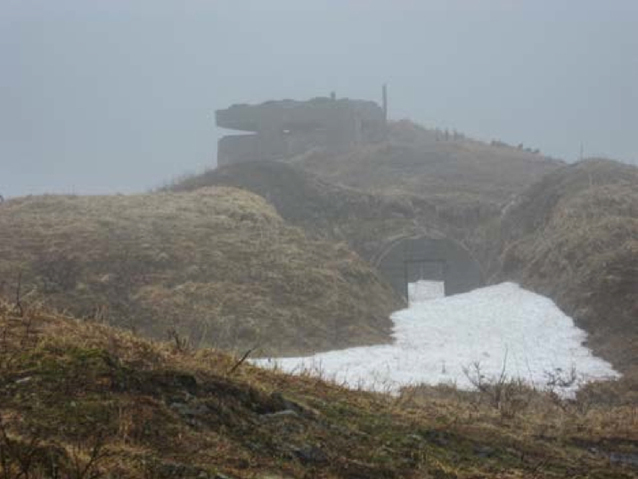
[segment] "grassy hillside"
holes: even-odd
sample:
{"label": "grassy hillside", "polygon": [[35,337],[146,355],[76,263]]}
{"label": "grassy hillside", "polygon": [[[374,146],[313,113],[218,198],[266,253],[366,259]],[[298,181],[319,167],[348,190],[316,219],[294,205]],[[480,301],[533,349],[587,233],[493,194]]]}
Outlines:
{"label": "grassy hillside", "polygon": [[320,230],[352,220],[385,219],[394,214],[408,216],[409,210],[399,198],[375,195],[329,182],[316,175],[279,161],[261,161],[228,165],[194,176],[181,179],[165,189],[176,192],[190,191],[209,186],[229,186],[249,190],[263,197],[274,206],[282,217],[291,223],[304,225],[309,229]]}
{"label": "grassy hillside", "polygon": [[167,191],[191,191],[212,185],[233,186],[257,193],[271,203],[286,220],[303,228],[315,237],[345,241],[366,259],[372,258],[384,244],[400,235],[431,234],[448,236],[466,245],[477,255],[482,255],[486,248],[478,239],[477,229],[499,218],[502,207],[544,175],[561,167],[564,163],[543,156],[536,152],[499,143],[488,144],[462,137],[426,129],[406,120],[391,123],[387,140],[378,144],[362,146],[344,155],[337,155],[318,149],[282,161],[254,162],[223,166],[203,174],[181,179],[163,189]]}
{"label": "grassy hillside", "polygon": [[638,168],[606,160],[590,160],[565,167],[553,173],[532,187],[508,208],[503,220],[499,239],[502,250],[500,277],[518,280],[524,285],[551,297],[591,334],[590,343],[596,351],[627,373],[638,383]]}
{"label": "grassy hillside", "polygon": [[367,190],[401,194],[410,193],[428,199],[438,207],[441,215],[452,221],[468,224],[476,223],[490,213],[497,213],[501,205],[543,176],[561,166],[562,162],[550,159],[540,154],[500,144],[492,145],[458,136],[455,140],[452,135],[446,140],[444,135],[421,127],[408,121],[402,121],[391,124],[389,138],[386,142],[361,148],[342,156],[332,156],[320,151],[314,151],[291,160],[292,163],[319,174],[332,181]]}
{"label": "grassy hillside", "polygon": [[561,167],[564,163],[543,156],[539,153],[499,143],[488,144],[454,135],[446,137],[444,133],[426,129],[407,121],[391,123],[388,140],[382,143],[360,147],[347,154],[338,156],[317,149],[284,161],[253,162],[226,166],[177,181],[166,187],[165,191],[192,191],[212,185],[232,186],[254,192],[269,201],[286,220],[301,227],[315,238],[345,241],[365,259],[372,259],[390,242],[400,236],[429,235],[436,237],[446,236],[462,244],[486,265],[490,264],[495,254],[493,238],[486,238],[485,231],[497,226],[504,206],[545,175]]}
{"label": "grassy hillside", "polygon": [[0,204],[0,289],[12,295],[20,282],[22,296],[43,301],[56,308],[133,329],[156,338],[165,338],[168,333],[197,345],[244,349],[258,345],[262,354],[293,354],[388,341],[390,324],[389,313],[400,306],[392,291],[381,283],[373,271],[343,244],[311,240],[299,229],[287,225],[263,199],[243,191],[227,188],[208,188],[193,193],[90,197],[60,196],[27,197]]}
{"label": "grassy hillside", "polygon": [[0,302],[0,477],[81,478],[285,479],[300,478],[389,479],[432,478],[636,478],[638,473],[632,465],[638,451],[636,409],[582,401],[570,403],[549,400],[536,395],[487,397],[448,390],[412,389],[397,398],[352,391],[309,377],[292,377],[238,363],[236,358],[211,350],[190,350],[167,343],[156,343],[99,324],[51,314],[37,308]]}
{"label": "grassy hillside", "polygon": [[439,221],[435,205],[416,195],[372,193],[329,182],[317,175],[284,162],[274,161],[264,161],[229,165],[194,176],[184,178],[166,187],[166,191],[191,191],[210,186],[229,186],[248,190],[265,198],[286,221],[301,227],[314,238],[345,241],[365,258],[370,258],[384,242],[398,234],[444,227],[444,222]]}

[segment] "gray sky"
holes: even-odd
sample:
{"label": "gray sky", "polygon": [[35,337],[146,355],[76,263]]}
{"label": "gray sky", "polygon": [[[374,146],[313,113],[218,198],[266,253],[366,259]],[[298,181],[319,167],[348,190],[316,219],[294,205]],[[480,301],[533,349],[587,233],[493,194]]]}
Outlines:
{"label": "gray sky", "polygon": [[541,148],[545,153],[572,161],[583,141],[586,155],[603,155],[638,164],[638,3],[634,0],[367,0],[207,0],[0,0],[0,193],[7,196],[46,192],[91,193],[143,191],[184,173],[198,171],[214,164],[217,135],[212,112],[236,102],[260,102],[268,99],[321,97],[336,89],[337,95],[378,100],[382,82],[389,82],[391,118],[409,117],[428,126],[448,127],[485,140],[497,139]]}

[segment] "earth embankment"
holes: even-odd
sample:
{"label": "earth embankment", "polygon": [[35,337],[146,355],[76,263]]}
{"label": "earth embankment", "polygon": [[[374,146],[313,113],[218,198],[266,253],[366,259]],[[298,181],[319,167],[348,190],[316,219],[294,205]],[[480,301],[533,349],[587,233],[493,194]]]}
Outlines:
{"label": "earth embankment", "polygon": [[638,349],[638,168],[607,160],[587,160],[557,170],[533,186],[509,207],[503,217],[498,240],[502,251],[497,277],[512,279],[553,299],[585,329],[590,333],[589,343],[597,353],[613,362],[618,368],[637,377]]}
{"label": "earth embankment", "polygon": [[254,194],[231,188],[205,188],[192,193],[159,193],[124,196],[50,196],[21,198],[5,202],[0,208],[0,272],[4,295],[13,295],[20,281],[22,294],[45,302],[52,307],[122,326],[156,338],[176,335],[196,345],[240,350],[259,346],[262,354],[295,354],[388,341],[390,326],[389,313],[401,305],[391,289],[380,281],[374,270],[344,244],[310,239],[301,229],[286,224],[271,206]]}

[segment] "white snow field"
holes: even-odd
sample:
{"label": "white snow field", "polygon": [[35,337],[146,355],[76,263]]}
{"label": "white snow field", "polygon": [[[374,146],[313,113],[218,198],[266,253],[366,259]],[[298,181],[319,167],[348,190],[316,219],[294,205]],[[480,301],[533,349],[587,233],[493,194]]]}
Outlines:
{"label": "white snow field", "polygon": [[418,280],[418,281],[408,284],[408,301],[411,306],[415,303],[429,300],[444,297],[445,295],[445,283],[441,281]]}
{"label": "white snow field", "polygon": [[403,386],[424,383],[434,385],[442,383],[453,384],[462,389],[473,389],[469,376],[475,378],[476,365],[487,380],[497,380],[504,368],[507,378],[519,378],[539,389],[546,389],[548,382],[548,373],[565,377],[575,370],[577,378],[573,384],[556,392],[564,396],[572,396],[579,387],[590,381],[616,378],[620,376],[608,362],[594,356],[583,344],[587,335],[549,299],[526,290],[513,283],[504,283],[475,290],[468,293],[433,299],[423,299],[442,294],[440,286],[425,282],[412,285],[410,290],[411,304],[409,308],[395,312],[391,317],[394,322],[393,344],[337,350],[304,357],[253,360],[254,364],[265,367],[275,367],[286,372],[316,374],[353,388],[395,393]]}

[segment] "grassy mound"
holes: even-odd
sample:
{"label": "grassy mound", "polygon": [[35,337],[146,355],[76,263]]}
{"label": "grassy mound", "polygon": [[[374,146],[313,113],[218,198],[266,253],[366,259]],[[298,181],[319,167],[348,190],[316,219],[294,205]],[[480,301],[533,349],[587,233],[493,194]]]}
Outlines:
{"label": "grassy mound", "polygon": [[89,197],[61,196],[28,197],[9,201],[0,206],[0,274],[5,292],[15,291],[20,273],[22,294],[83,317],[91,317],[139,331],[156,338],[165,338],[168,330],[174,338],[190,340],[191,344],[243,349],[259,345],[262,354],[294,354],[387,341],[391,324],[388,315],[399,306],[391,290],[380,282],[374,272],[344,245],[308,239],[301,230],[287,225],[263,199],[241,190],[226,188],[208,188],[192,193]]}
{"label": "grassy mound", "polygon": [[398,237],[422,235],[447,236],[463,244],[480,257],[486,248],[478,230],[491,221],[497,221],[504,205],[544,175],[560,167],[562,163],[526,149],[512,147],[501,143],[487,144],[452,134],[446,138],[444,133],[426,129],[408,121],[391,123],[388,140],[378,144],[362,146],[344,155],[335,155],[319,149],[282,161],[255,162],[224,166],[206,173],[179,180],[163,189],[167,191],[191,191],[204,187],[216,185],[238,187],[258,194],[274,205],[284,219],[303,228],[314,237],[345,241],[365,259],[374,258],[384,246]]}
{"label": "grassy mound", "polygon": [[[309,377],[293,377],[254,368],[228,355],[205,349],[193,350],[152,342],[94,322],[80,321],[28,307],[0,302],[0,473],[1,477],[146,478],[241,479],[344,478],[391,479],[408,478],[545,477],[636,478],[631,465],[638,449],[635,408],[613,408],[545,402],[536,404],[527,415],[514,415],[472,394],[414,389],[397,398],[352,391]],[[516,404],[504,393],[497,403]]]}
{"label": "grassy mound", "polygon": [[195,176],[184,178],[165,189],[176,192],[190,191],[209,186],[228,186],[248,190],[261,196],[271,203],[285,220],[295,224],[300,224],[319,231],[325,228],[352,220],[383,219],[395,214],[406,216],[410,214],[409,208],[396,197],[387,197],[375,195],[329,182],[314,174],[280,161],[261,161],[226,165]]}
{"label": "grassy mound", "polygon": [[408,121],[401,121],[390,125],[389,139],[385,142],[358,149],[348,154],[335,157],[319,151],[310,152],[291,161],[332,181],[371,191],[380,191],[388,193],[413,194],[429,200],[437,206],[440,215],[449,221],[466,226],[481,221],[486,215],[498,213],[501,205],[549,172],[559,167],[563,163],[529,151],[500,144],[492,145],[458,136],[445,138],[444,134],[423,128]]}
{"label": "grassy mound", "polygon": [[332,183],[304,169],[280,161],[259,161],[224,166],[195,176],[184,178],[165,188],[169,192],[191,191],[210,186],[227,186],[245,189],[261,196],[274,206],[279,214],[288,222],[301,227],[314,238],[345,241],[363,257],[369,259],[384,242],[400,233],[408,234],[417,230],[420,224],[435,228],[439,223],[435,205],[415,195],[372,193]]}
{"label": "grassy mound", "polygon": [[524,285],[551,297],[591,334],[591,344],[598,353],[638,380],[638,267],[638,168],[606,160],[589,160],[565,167],[549,175],[531,188],[509,207],[503,219],[501,238],[503,252],[501,260],[501,276],[519,281]]}

